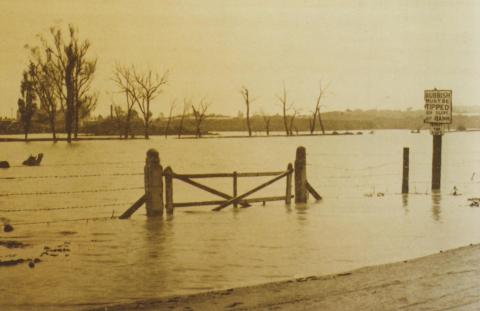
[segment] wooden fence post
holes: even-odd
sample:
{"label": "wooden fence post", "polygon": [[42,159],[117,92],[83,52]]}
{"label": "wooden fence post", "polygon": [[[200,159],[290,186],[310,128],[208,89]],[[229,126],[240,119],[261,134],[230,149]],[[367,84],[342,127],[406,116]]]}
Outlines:
{"label": "wooden fence post", "polygon": [[301,146],[296,149],[296,157],[294,165],[295,193],[295,203],[306,203],[308,199],[307,184],[306,160],[306,151],[305,147]]}
{"label": "wooden fence post", "polygon": [[164,170],[165,180],[165,205],[167,213],[168,214],[173,214],[174,209],[173,202],[173,183],[172,170],[170,166],[169,166]]}
{"label": "wooden fence post", "polygon": [[160,163],[159,154],[157,150],[153,149],[149,149],[147,152],[146,163],[144,169],[144,181],[145,185],[146,205],[147,215],[148,217],[155,216],[161,216],[163,213],[164,204],[163,203],[163,169]]}
{"label": "wooden fence post", "polygon": [[[237,173],[235,170],[233,173],[233,197],[237,197],[238,191],[238,178]],[[233,207],[236,208],[238,207],[238,203],[236,202],[234,202]]]}
{"label": "wooden fence post", "polygon": [[291,172],[286,176],[286,192],[285,203],[287,204],[291,204],[292,185],[292,178],[293,166],[290,162],[287,167],[287,171]]}
{"label": "wooden fence post", "polygon": [[435,134],[434,132],[433,139],[433,144],[432,167],[432,182],[431,186],[432,190],[440,190],[441,182],[441,166],[442,144],[442,135],[440,134]]}
{"label": "wooden fence post", "polygon": [[408,147],[404,147],[403,150],[403,166],[402,185],[402,194],[407,194],[409,191],[409,149]]}

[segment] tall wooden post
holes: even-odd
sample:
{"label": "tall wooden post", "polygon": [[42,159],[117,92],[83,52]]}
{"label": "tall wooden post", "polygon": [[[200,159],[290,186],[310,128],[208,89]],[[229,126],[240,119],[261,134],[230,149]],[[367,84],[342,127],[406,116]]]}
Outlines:
{"label": "tall wooden post", "polygon": [[173,214],[174,209],[173,202],[173,176],[172,178],[173,173],[171,167],[169,166],[164,170],[165,180],[165,207],[168,215],[169,214]]}
{"label": "tall wooden post", "polygon": [[306,157],[306,151],[305,147],[301,146],[296,149],[296,157],[294,165],[295,193],[295,203],[306,203],[308,198],[307,186]]}
{"label": "tall wooden post", "polygon": [[292,185],[292,178],[293,166],[290,162],[287,167],[287,171],[290,172],[286,177],[286,192],[285,203],[287,204],[291,204]]}
{"label": "tall wooden post", "polygon": [[148,217],[155,216],[161,216],[163,213],[164,204],[163,203],[163,169],[160,163],[159,154],[157,150],[153,149],[149,149],[147,152],[146,163],[144,169],[144,181],[145,185],[146,205],[147,215]]}
{"label": "tall wooden post", "polygon": [[[238,193],[238,189],[237,186],[238,178],[236,170],[234,173],[233,171],[233,196],[234,198],[237,197]],[[233,205],[234,208],[236,208],[238,207],[238,203],[236,202],[234,202]]]}
{"label": "tall wooden post", "polygon": [[403,150],[403,166],[402,185],[402,194],[407,194],[409,191],[409,149],[408,147],[404,147]]}
{"label": "tall wooden post", "polygon": [[441,180],[441,164],[442,142],[442,135],[440,134],[434,133],[433,138],[433,145],[432,168],[432,190],[440,190]]}

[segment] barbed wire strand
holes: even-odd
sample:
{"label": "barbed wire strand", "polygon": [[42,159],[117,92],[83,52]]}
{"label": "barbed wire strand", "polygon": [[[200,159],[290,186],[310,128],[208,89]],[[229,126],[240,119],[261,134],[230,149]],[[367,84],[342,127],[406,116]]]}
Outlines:
{"label": "barbed wire strand", "polygon": [[79,209],[84,209],[101,207],[122,206],[127,206],[132,204],[125,202],[123,203],[108,203],[104,204],[88,205],[68,206],[55,208],[38,208],[16,209],[0,209],[0,212],[5,212],[9,213],[16,212],[34,212],[51,211],[58,210]]}
{"label": "barbed wire strand", "polygon": [[51,175],[29,176],[12,176],[0,177],[0,180],[12,180],[19,179],[17,180],[30,179],[35,179],[64,178],[77,178],[92,177],[113,176],[131,176],[144,175],[144,173],[114,173],[110,174],[86,174],[64,175]]}
{"label": "barbed wire strand", "polygon": [[57,191],[35,192],[20,192],[4,193],[0,193],[0,197],[15,196],[20,196],[41,195],[56,195],[67,194],[88,193],[103,192],[122,191],[131,190],[144,189],[144,187],[126,187],[122,188],[98,189],[85,190],[71,191],[61,191],[55,192]]}

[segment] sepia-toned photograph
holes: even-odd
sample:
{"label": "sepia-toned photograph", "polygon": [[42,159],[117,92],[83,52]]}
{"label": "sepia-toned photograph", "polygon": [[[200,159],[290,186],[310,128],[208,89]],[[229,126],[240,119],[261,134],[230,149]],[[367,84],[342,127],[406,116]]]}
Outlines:
{"label": "sepia-toned photograph", "polygon": [[480,310],[480,86],[480,2],[472,0],[343,0],[198,0],[83,0],[0,0],[0,310],[97,310],[312,310]]}

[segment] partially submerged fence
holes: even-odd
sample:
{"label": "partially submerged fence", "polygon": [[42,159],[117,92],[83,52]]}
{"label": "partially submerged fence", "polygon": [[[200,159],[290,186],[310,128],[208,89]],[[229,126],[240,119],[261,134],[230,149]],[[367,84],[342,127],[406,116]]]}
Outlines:
{"label": "partially submerged fence", "polygon": [[[181,174],[174,172],[171,167],[163,168],[160,163],[159,152],[153,149],[148,150],[144,169],[145,183],[145,193],[128,209],[121,215],[119,219],[127,219],[145,203],[147,211],[147,216],[155,216],[162,215],[165,208],[168,214],[172,214],[175,208],[212,205],[216,207],[211,211],[219,211],[231,205],[235,207],[249,207],[250,203],[276,201],[283,201],[287,204],[291,204],[292,197],[299,204],[307,202],[309,192],[317,201],[322,198],[307,180],[306,151],[304,147],[297,147],[295,164],[288,163],[286,170],[269,172],[246,172],[191,174]],[[175,179],[222,198],[218,200],[183,202],[174,202],[173,195],[173,183]],[[208,178],[227,178],[232,179],[232,194],[228,194],[196,181],[198,179],[206,179]],[[276,196],[258,197],[250,197],[255,193],[285,178],[286,182],[284,194]],[[238,193],[238,178],[273,177],[273,178],[241,194]],[[294,180],[294,194],[292,194],[292,176]]]}

